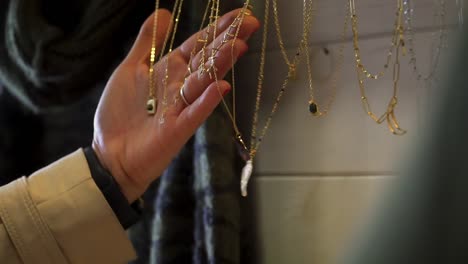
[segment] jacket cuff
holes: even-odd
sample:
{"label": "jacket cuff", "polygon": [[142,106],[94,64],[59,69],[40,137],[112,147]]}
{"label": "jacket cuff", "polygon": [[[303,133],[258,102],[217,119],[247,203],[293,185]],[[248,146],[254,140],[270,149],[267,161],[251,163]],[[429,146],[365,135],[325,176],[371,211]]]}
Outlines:
{"label": "jacket cuff", "polygon": [[133,247],[120,223],[92,178],[83,150],[79,150],[35,173],[27,179],[27,187],[30,196],[47,227],[52,233],[58,244],[71,263],[123,263],[136,258]]}
{"label": "jacket cuff", "polygon": [[84,148],[84,153],[90,169],[91,175],[99,189],[100,189],[106,200],[114,212],[123,228],[126,229],[138,221],[142,213],[140,201],[138,200],[130,205],[128,201],[121,191],[120,187],[108,170],[103,167],[94,151],[91,147]]}

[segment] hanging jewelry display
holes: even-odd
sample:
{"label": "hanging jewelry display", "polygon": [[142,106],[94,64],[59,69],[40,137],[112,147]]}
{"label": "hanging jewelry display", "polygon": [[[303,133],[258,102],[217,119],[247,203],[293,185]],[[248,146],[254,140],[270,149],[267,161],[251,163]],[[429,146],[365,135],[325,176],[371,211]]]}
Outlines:
{"label": "hanging jewelry display", "polygon": [[[268,36],[268,32],[270,13],[270,0],[265,0],[265,7],[263,25],[263,29],[258,80],[256,97],[252,125],[251,138],[249,147],[248,148],[240,132],[237,128],[236,121],[224,101],[225,108],[228,112],[233,124],[236,134],[236,138],[241,150],[241,155],[246,162],[241,175],[241,184],[240,184],[242,196],[247,196],[247,189],[248,183],[253,171],[255,157],[266,134],[270,127],[273,118],[278,108],[282,98],[289,84],[289,82],[295,74],[295,69],[300,60],[300,49],[304,44],[304,40],[308,35],[309,28],[304,28],[301,41],[293,59],[290,63],[291,67],[288,68],[288,72],[276,97],[274,103],[262,129],[259,134],[257,134],[259,114],[265,75],[264,74]],[[249,4],[249,0],[247,0],[244,6],[245,9]],[[238,30],[233,38],[236,39],[238,34]],[[306,15],[312,15],[311,12],[305,12]],[[233,86],[233,91],[236,89],[234,84]],[[310,7],[312,0],[309,0]],[[234,67],[234,57],[232,62]],[[305,7],[309,7],[306,3]]]}
{"label": "hanging jewelry display", "polygon": [[437,0],[438,5],[435,9],[434,17],[438,21],[437,26],[439,30],[437,35],[432,43],[430,67],[429,68],[429,72],[426,76],[422,74],[418,67],[416,52],[414,43],[415,35],[413,28],[414,9],[412,0],[404,0],[403,4],[404,6],[405,21],[407,38],[408,50],[410,57],[409,61],[412,68],[413,72],[416,76],[417,80],[430,81],[434,79],[436,74],[440,59],[441,51],[446,44],[447,38],[446,4],[445,0]]}
{"label": "hanging jewelry display", "polygon": [[395,109],[398,103],[398,87],[400,76],[400,64],[399,59],[401,50],[405,56],[405,46],[403,22],[403,0],[397,0],[397,11],[396,13],[397,17],[390,51],[388,55],[387,64],[385,66],[387,69],[394,50],[395,52],[395,57],[393,65],[393,94],[387,106],[387,110],[379,117],[373,112],[367,97],[364,84],[366,78],[377,79],[378,76],[373,76],[366,71],[361,63],[360,54],[358,43],[356,6],[355,5],[354,0],[349,0],[349,9],[352,20],[353,38],[358,83],[361,95],[361,101],[364,109],[368,116],[378,124],[386,122],[389,130],[396,135],[403,135],[407,131],[401,128],[395,114]]}

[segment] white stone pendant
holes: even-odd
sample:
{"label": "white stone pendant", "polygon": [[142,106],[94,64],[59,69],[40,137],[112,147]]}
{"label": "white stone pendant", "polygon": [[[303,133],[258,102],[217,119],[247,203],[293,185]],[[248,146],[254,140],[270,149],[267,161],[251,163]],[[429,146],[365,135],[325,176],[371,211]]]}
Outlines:
{"label": "white stone pendant", "polygon": [[244,197],[248,196],[247,195],[247,191],[248,183],[253,171],[253,164],[252,160],[248,160],[242,170],[241,181],[240,185],[241,189],[241,195]]}
{"label": "white stone pendant", "polygon": [[155,98],[149,98],[147,102],[146,109],[149,115],[154,115],[156,111],[156,102]]}

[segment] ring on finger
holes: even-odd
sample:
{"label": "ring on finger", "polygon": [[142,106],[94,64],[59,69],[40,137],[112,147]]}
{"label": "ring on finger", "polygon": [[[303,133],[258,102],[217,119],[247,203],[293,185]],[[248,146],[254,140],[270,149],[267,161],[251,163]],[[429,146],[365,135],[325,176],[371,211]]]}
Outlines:
{"label": "ring on finger", "polygon": [[191,105],[190,104],[186,98],[184,90],[185,86],[185,82],[181,87],[179,91],[180,96],[182,100],[185,104],[187,106]]}

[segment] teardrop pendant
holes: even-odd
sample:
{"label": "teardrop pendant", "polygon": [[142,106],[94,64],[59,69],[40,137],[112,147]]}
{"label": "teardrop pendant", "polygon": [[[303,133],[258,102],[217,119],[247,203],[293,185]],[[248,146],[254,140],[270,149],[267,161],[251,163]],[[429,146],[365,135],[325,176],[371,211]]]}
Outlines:
{"label": "teardrop pendant", "polygon": [[242,170],[241,181],[241,195],[244,197],[248,196],[247,195],[247,191],[248,183],[253,171],[253,164],[252,160],[248,160]]}

